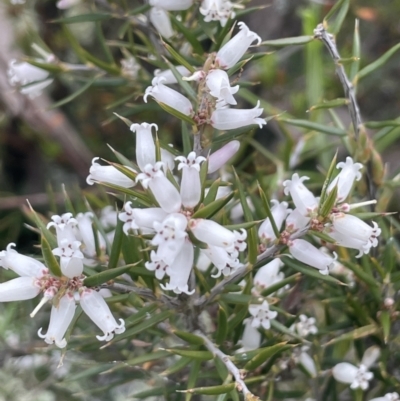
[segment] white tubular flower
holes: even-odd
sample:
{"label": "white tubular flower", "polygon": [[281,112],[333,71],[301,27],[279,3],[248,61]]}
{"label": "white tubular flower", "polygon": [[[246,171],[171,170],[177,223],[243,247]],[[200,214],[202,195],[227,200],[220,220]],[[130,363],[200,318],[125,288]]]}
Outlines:
{"label": "white tubular flower", "polygon": [[359,257],[364,253],[368,253],[370,248],[378,245],[378,237],[381,233],[381,229],[378,227],[377,223],[373,222],[373,227],[370,226],[357,217],[349,214],[340,213],[336,213],[331,215],[333,230],[329,234],[341,245],[346,247],[358,249],[360,252]]}
{"label": "white tubular flower", "polygon": [[100,157],[96,157],[92,159],[92,164],[89,171],[89,175],[86,180],[87,184],[92,185],[97,182],[103,182],[108,183],[119,186],[125,188],[132,188],[136,183],[112,165],[104,166],[100,165],[97,161]]}
{"label": "white tubular flower", "polygon": [[165,175],[161,169],[164,165],[163,162],[157,162],[154,166],[149,164],[145,166],[142,173],[138,174],[136,181],[140,181],[144,188],[149,188],[153,194],[160,206],[165,212],[170,213],[178,212],[181,207],[181,198],[177,189],[165,176]]}
{"label": "white tubular flower", "polygon": [[302,365],[304,369],[308,372],[309,375],[313,378],[317,376],[317,369],[314,361],[311,357],[307,352],[309,350],[309,346],[303,346],[299,349],[296,349],[294,353],[293,360],[294,358],[295,363]]}
{"label": "white tubular flower", "polygon": [[162,259],[167,264],[170,266],[181,250],[187,236],[186,230],[187,224],[187,220],[185,216],[179,213],[172,213],[165,218],[161,223],[155,222],[153,226],[156,231],[156,233],[151,242],[153,245],[158,246],[157,253],[158,258]]}
{"label": "white tubular flower", "polygon": [[302,314],[298,317],[300,321],[294,324],[293,327],[297,334],[301,336],[302,337],[306,337],[310,334],[316,334],[318,333],[318,329],[315,325],[316,319],[313,317],[308,318],[306,315]]}
{"label": "white tubular flower", "polygon": [[346,362],[342,362],[334,366],[332,370],[333,377],[338,381],[345,384],[350,384],[350,388],[353,389],[361,388],[363,390],[367,390],[369,386],[369,382],[373,377],[373,373],[368,371],[367,367],[363,365],[360,365],[359,368],[351,364]]}
{"label": "white tubular flower", "polygon": [[15,243],[11,243],[7,245],[6,250],[0,252],[0,266],[6,269],[10,269],[22,277],[40,277],[48,273],[48,270],[44,264],[39,261],[35,259],[21,254],[11,248],[15,247]]}
{"label": "white tubular flower", "polygon": [[234,66],[241,58],[246,52],[252,43],[256,40],[258,46],[261,42],[261,38],[255,33],[249,30],[248,26],[243,22],[239,22],[238,25],[241,31],[238,33],[225,44],[218,52],[216,56],[216,61],[219,65],[219,67],[224,69],[228,69]]}
{"label": "white tubular flower", "polygon": [[230,275],[241,266],[241,265],[238,259],[227,252],[225,248],[209,245],[208,249],[203,249],[201,250],[214,265],[218,270],[216,274],[212,275],[213,278],[217,278],[221,276],[222,273],[225,277]]}
{"label": "white tubular flower", "polygon": [[243,323],[245,324],[245,327],[243,333],[242,338],[240,342],[242,346],[242,351],[249,351],[254,350],[259,348],[261,343],[261,334],[258,329],[254,328],[252,325],[252,319],[245,319]]}
{"label": "white tubular flower", "polygon": [[174,159],[179,161],[178,170],[182,170],[182,178],[180,186],[180,194],[183,206],[187,208],[192,209],[199,203],[201,195],[200,168],[201,163],[207,159],[201,156],[196,157],[196,152],[190,152],[187,158],[183,156],[179,156]]}
{"label": "white tubular flower", "polygon": [[285,224],[285,229],[290,232],[294,232],[297,231],[306,227],[310,220],[310,217],[304,216],[297,207],[294,210],[289,213],[286,219]]}
{"label": "white tubular flower", "polygon": [[294,173],[291,180],[287,180],[283,182],[285,196],[290,194],[295,205],[299,212],[305,216],[309,215],[312,212],[318,207],[318,202],[312,192],[307,189],[303,183],[303,181],[307,180],[310,178],[305,176],[301,177],[296,173]]}
{"label": "white tubular flower", "polygon": [[211,220],[203,219],[193,219],[189,221],[189,227],[193,234],[198,240],[203,242],[209,245],[214,246],[225,248],[229,252],[234,251],[234,246],[236,238],[233,232],[225,228],[219,224]]}
{"label": "white tubular flower", "polygon": [[170,281],[165,286],[161,284],[161,288],[165,290],[171,290],[177,294],[185,293],[191,295],[195,292],[195,288],[189,291],[188,284],[189,277],[193,266],[194,256],[194,249],[192,243],[188,240],[186,240],[180,250],[175,259],[167,269],[167,273],[170,277]]}
{"label": "white tubular flower", "polygon": [[253,292],[257,293],[261,292],[265,289],[283,280],[285,276],[282,272],[279,271],[284,264],[279,258],[276,258],[260,268],[255,275],[253,281]]}
{"label": "white tubular flower", "polygon": [[71,7],[80,3],[82,1],[80,0],[59,0],[56,4],[57,8],[62,9],[62,10],[67,9]]}
{"label": "white tubular flower", "polygon": [[266,121],[262,118],[258,118],[263,112],[263,108],[259,108],[260,102],[258,101],[256,106],[252,109],[237,109],[223,108],[214,110],[211,116],[210,123],[214,128],[221,130],[229,130],[247,126],[257,124],[261,129],[263,125],[266,125]]}
{"label": "white tubular flower", "polygon": [[57,306],[52,306],[50,318],[49,327],[46,335],[42,334],[42,328],[39,329],[38,334],[39,337],[44,339],[47,344],[55,344],[58,348],[63,348],[68,344],[64,337],[67,330],[74,316],[75,310],[76,309],[75,300],[73,295],[67,293],[67,294],[60,298],[59,302]]}
{"label": "white tubular flower", "polygon": [[[289,213],[291,212],[291,209],[288,209],[288,203],[284,202],[278,203],[280,202],[274,199],[270,201],[273,206],[271,207],[271,211],[278,230],[280,230],[284,221]],[[268,217],[260,226],[258,232],[259,237],[263,243],[268,243],[276,239],[276,236],[272,228],[271,222]]]}
{"label": "white tubular flower", "polygon": [[233,96],[239,89],[239,84],[231,88],[228,74],[224,70],[216,69],[209,72],[206,78],[206,85],[209,90],[211,95],[216,98],[218,102],[222,105],[230,104],[231,105],[236,105],[237,103]]}
{"label": "white tubular flower", "polygon": [[154,7],[158,7],[169,11],[176,11],[185,10],[191,7],[193,3],[193,0],[149,0],[149,4]]}
{"label": "white tubular flower", "polygon": [[226,144],[216,151],[211,154],[208,159],[208,175],[218,170],[222,167],[236,154],[240,147],[240,141],[234,140]]}
{"label": "white tubular flower", "polygon": [[175,167],[175,157],[172,153],[167,150],[163,148],[161,148],[161,160],[164,164],[165,168],[167,168],[172,171]]}
{"label": "white tubular flower", "polygon": [[386,394],[382,397],[374,398],[369,401],[399,401],[400,399],[400,397],[398,393],[396,392],[392,393],[388,393]]}
{"label": "white tubular flower", "polygon": [[308,242],[302,239],[296,239],[289,242],[289,250],[291,255],[296,259],[310,266],[317,268],[321,274],[325,275],[329,275],[329,269],[332,268],[336,259],[336,253],[334,258],[324,253]]}
{"label": "white tubular flower", "polygon": [[230,1],[226,0],[203,0],[200,9],[200,13],[205,16],[204,20],[205,22],[216,21],[220,21],[221,26],[224,27],[229,18],[235,18],[235,13],[233,10],[234,5]]}
{"label": "white tubular flower", "polygon": [[21,94],[26,95],[31,99],[33,99],[41,95],[43,90],[53,82],[53,79],[48,79],[42,82],[32,83],[20,88],[19,90]]}
{"label": "white tubular flower", "polygon": [[142,171],[147,164],[155,165],[156,159],[156,153],[154,140],[152,134],[152,128],[154,127],[157,133],[159,127],[155,124],[141,123],[143,124],[132,124],[129,129],[136,134],[136,160],[137,164]]}
{"label": "white tubular flower", "polygon": [[180,93],[175,90],[168,87],[164,85],[165,77],[155,77],[152,81],[152,86],[147,87],[143,98],[145,103],[147,103],[147,98],[150,94],[157,102],[163,103],[185,115],[190,116],[193,112],[193,108],[190,100]]}
{"label": "white tubular flower", "polygon": [[109,341],[113,338],[115,333],[120,334],[125,331],[125,324],[123,319],[119,319],[120,324],[117,323],[110,310],[109,307],[101,295],[96,291],[86,287],[80,294],[80,304],[83,310],[96,325],[103,331],[104,335],[95,337],[100,341]]}
{"label": "white tubular flower", "polygon": [[151,252],[151,262],[147,262],[145,263],[145,267],[150,271],[154,271],[157,279],[160,280],[165,276],[168,265],[158,256],[156,252],[152,251]]}
{"label": "white tubular flower", "polygon": [[347,157],[345,162],[339,162],[336,167],[341,170],[341,171],[330,184],[327,190],[329,194],[337,184],[338,189],[337,196],[338,203],[344,201],[347,197],[352,187],[355,180],[359,181],[361,179],[362,175],[359,170],[363,168],[363,165],[360,163],[354,163],[352,157]]}
{"label": "white tubular flower", "polygon": [[252,327],[257,328],[261,326],[266,330],[270,329],[270,320],[275,319],[277,315],[277,311],[270,311],[268,302],[265,299],[262,304],[249,304],[249,311],[253,318],[251,323]]}
{"label": "white tubular flower", "polygon": [[65,239],[72,242],[76,240],[75,232],[75,228],[78,224],[77,220],[72,217],[72,213],[65,213],[60,216],[58,215],[53,215],[51,218],[53,221],[47,224],[47,229],[54,227],[56,230],[57,237],[57,241],[60,247],[61,241]]}
{"label": "white tubular flower", "polygon": [[162,8],[152,7],[149,12],[149,18],[152,24],[160,35],[168,39],[174,35],[174,33],[169,16],[167,11]]}
{"label": "white tubular flower", "polygon": [[[171,69],[164,70],[156,69],[154,72],[155,77],[161,78],[162,77],[166,79],[163,82],[163,84],[175,84],[179,82],[177,80]],[[191,73],[185,66],[175,66],[176,69],[182,77],[188,77],[192,74]]]}
{"label": "white tubular flower", "polygon": [[0,302],[10,302],[15,301],[26,300],[31,299],[37,296],[41,291],[40,287],[35,277],[29,277],[25,276],[23,277],[19,277],[0,284]]}
{"label": "white tubular flower", "polygon": [[[78,223],[79,233],[79,240],[81,240],[83,244],[82,244],[84,252],[88,257],[96,257],[96,243],[92,224],[93,222],[93,212],[87,212],[85,213],[81,213],[77,214],[76,219]],[[103,237],[99,234],[96,236],[98,237],[99,247],[105,249],[105,241]]]}
{"label": "white tubular flower", "polygon": [[380,348],[377,346],[371,346],[365,351],[360,364],[365,366],[366,368],[370,368],[379,358],[381,354]]}
{"label": "white tubular flower", "polygon": [[64,239],[59,243],[59,247],[52,250],[53,255],[60,257],[60,267],[63,275],[69,278],[79,277],[83,271],[83,260],[84,254],[80,251],[81,241],[73,241],[71,242],[66,239]]}

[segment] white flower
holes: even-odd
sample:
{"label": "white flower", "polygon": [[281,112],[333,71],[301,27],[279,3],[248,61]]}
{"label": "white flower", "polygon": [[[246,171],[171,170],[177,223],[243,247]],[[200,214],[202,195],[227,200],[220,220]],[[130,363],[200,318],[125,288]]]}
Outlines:
{"label": "white flower", "polygon": [[207,257],[214,265],[218,270],[216,274],[212,275],[213,278],[217,278],[221,276],[222,273],[225,277],[230,275],[241,266],[241,265],[237,257],[229,253],[226,249],[222,247],[209,245],[208,248],[201,250],[201,253],[207,256]]}
{"label": "white flower", "polygon": [[400,397],[398,393],[396,392],[392,392],[394,393],[388,393],[386,394],[382,397],[374,398],[369,401],[399,401],[400,399]]}
{"label": "white flower", "polygon": [[[289,213],[291,212],[291,209],[288,209],[288,203],[284,202],[278,203],[280,202],[274,199],[270,201],[273,206],[271,208],[271,213],[273,217],[278,230],[280,230],[284,221]],[[276,239],[276,236],[273,230],[271,222],[268,217],[260,226],[258,231],[258,235],[263,243],[268,243]]]}
{"label": "white flower", "polygon": [[34,277],[22,276],[24,277],[19,277],[0,284],[0,302],[8,302],[24,300],[31,299],[37,296],[41,291],[41,289],[37,279]]}
{"label": "white flower", "polygon": [[216,151],[211,154],[208,159],[208,175],[218,170],[222,167],[236,154],[240,147],[240,142],[236,140],[232,140],[234,141],[229,142]]}
{"label": "white flower", "polygon": [[80,0],[59,0],[56,4],[57,8],[62,9],[67,9],[75,5],[80,3],[82,1]]}
{"label": "white flower", "polygon": [[149,18],[152,24],[156,29],[160,35],[168,39],[174,35],[174,31],[173,31],[170,19],[167,11],[162,8],[152,7],[149,12]]}
{"label": "white flower", "polygon": [[149,4],[154,7],[158,7],[169,11],[176,11],[185,10],[192,6],[193,2],[193,0],[149,0]]}
{"label": "white flower", "polygon": [[298,208],[295,208],[294,210],[289,213],[286,219],[285,224],[285,230],[286,230],[292,233],[301,229],[305,228],[309,222],[311,218],[303,215]]}
{"label": "white flower", "polygon": [[157,256],[170,266],[182,248],[183,245],[187,236],[186,230],[187,224],[187,220],[185,216],[179,213],[172,213],[165,218],[161,223],[155,222],[153,226],[156,231],[156,233],[151,242],[153,245],[158,246],[157,252]]}
{"label": "white flower", "polygon": [[205,16],[204,20],[205,22],[214,21],[220,21],[221,26],[224,27],[226,23],[229,18],[235,18],[235,12],[233,11],[234,5],[228,0],[203,0],[200,9],[200,13]]}
{"label": "white flower", "polygon": [[170,277],[170,281],[165,285],[160,286],[165,290],[173,290],[176,294],[185,293],[191,295],[195,292],[195,288],[189,291],[188,284],[189,277],[193,266],[194,256],[194,249],[192,243],[188,240],[186,240],[180,250],[173,262],[169,265],[167,269],[167,273]]}
{"label": "white flower", "polygon": [[151,252],[151,257],[150,255],[151,260],[150,262],[146,262],[145,265],[146,268],[151,271],[155,271],[155,275],[158,280],[161,280],[165,276],[168,265],[164,262],[160,256],[158,256],[156,252],[152,251]]}
{"label": "white flower", "polygon": [[296,239],[289,242],[289,251],[292,256],[296,259],[319,270],[321,274],[325,275],[329,274],[329,271],[333,266],[336,259],[336,253],[334,258],[324,253],[308,242],[302,239]]}
{"label": "white flower", "polygon": [[337,196],[338,203],[344,201],[347,197],[352,187],[355,180],[359,181],[362,175],[359,170],[363,168],[363,165],[360,163],[354,163],[352,157],[347,157],[345,162],[339,162],[336,167],[341,169],[341,171],[330,184],[328,187],[327,192],[330,193],[337,184],[338,189]]}
{"label": "white flower", "polygon": [[125,332],[125,324],[123,320],[119,318],[120,324],[117,323],[103,297],[97,292],[89,288],[83,288],[80,294],[80,304],[83,310],[96,325],[103,331],[104,335],[102,336],[96,336],[99,341],[110,341],[114,337],[114,333],[119,334]]}
{"label": "white flower", "polygon": [[27,95],[31,98],[38,96],[42,93],[42,90],[54,81],[51,79],[46,79],[50,75],[47,71],[40,68],[32,65],[26,62],[22,62],[18,63],[15,59],[10,61],[9,66],[7,73],[10,85],[14,86],[18,85],[21,86],[20,91],[23,94]]}
{"label": "white flower", "polygon": [[165,77],[155,77],[152,81],[152,86],[147,87],[143,98],[145,103],[147,103],[147,97],[151,96],[158,102],[165,104],[170,107],[176,110],[185,115],[190,116],[193,112],[193,108],[190,100],[180,93],[164,85]]}
{"label": "white flower", "polygon": [[48,273],[48,270],[44,264],[39,261],[35,259],[21,254],[11,248],[15,247],[15,243],[11,243],[7,245],[6,250],[0,252],[0,266],[6,269],[11,269],[20,276],[25,277],[40,277]]}
{"label": "white flower", "polygon": [[275,259],[261,267],[257,272],[254,277],[253,282],[253,293],[257,293],[261,292],[265,289],[283,280],[285,276],[282,272],[279,271],[284,264],[279,258],[275,258]]}
{"label": "white flower", "polygon": [[142,173],[138,174],[136,181],[140,181],[143,187],[150,189],[160,206],[165,212],[170,213],[178,212],[181,207],[181,197],[176,187],[166,178],[164,172],[160,169],[164,166],[164,162],[158,162],[153,165],[149,164],[145,166]]}
{"label": "white flower", "polygon": [[331,214],[332,226],[328,233],[332,238],[336,240],[339,245],[359,250],[358,257],[368,253],[371,247],[376,247],[378,244],[378,237],[381,233],[381,229],[378,227],[377,223],[373,222],[373,227],[370,226],[357,217],[349,214],[339,213]]}
{"label": "white flower", "polygon": [[11,4],[15,5],[18,4],[25,4],[25,0],[11,0],[11,2],[10,0]]}
{"label": "white flower", "polygon": [[69,241],[66,239],[64,239],[59,242],[59,247],[52,250],[53,255],[60,257],[60,267],[63,274],[64,275],[70,278],[78,277],[82,274],[83,270],[83,254],[80,250],[81,242],[79,241]]}
{"label": "white flower", "polygon": [[313,378],[317,376],[317,369],[314,361],[311,356],[307,353],[310,347],[306,346],[302,346],[301,348],[298,348],[294,350],[293,354],[293,358],[294,362],[303,366],[303,367],[308,373]]}
{"label": "white flower", "polygon": [[102,226],[106,229],[115,228],[117,224],[118,214],[114,207],[110,205],[108,205],[103,208],[100,213],[100,221]]}
{"label": "white flower", "polygon": [[[92,161],[92,164],[89,171],[90,174],[87,178],[87,184],[92,185],[96,182],[103,182],[108,183],[119,186],[125,188],[130,188],[134,186],[135,182],[117,169],[113,166],[109,165],[107,166],[103,166],[98,163],[99,157],[95,157]],[[134,171],[133,169],[130,170]]]}
{"label": "white flower", "polygon": [[296,207],[302,215],[307,216],[314,211],[318,206],[318,202],[312,192],[307,189],[303,183],[303,181],[307,180],[310,178],[305,176],[301,177],[296,173],[294,173],[291,180],[287,180],[283,182],[284,190],[285,195],[290,195]]}
{"label": "white flower", "polygon": [[315,334],[319,331],[315,325],[316,321],[314,317],[307,317],[306,315],[302,314],[298,317],[300,321],[294,324],[293,328],[297,333],[299,335],[302,337],[306,337],[310,334]]}
{"label": "white flower", "polygon": [[277,315],[277,311],[270,311],[268,302],[265,299],[262,304],[249,304],[249,311],[253,318],[251,322],[252,327],[257,328],[261,326],[266,330],[270,329],[270,320],[275,319]]}
{"label": "white flower", "polygon": [[75,300],[73,295],[67,293],[67,294],[60,298],[58,305],[52,306],[50,318],[49,327],[46,335],[41,334],[42,328],[39,329],[38,334],[39,337],[44,339],[47,344],[56,344],[56,347],[63,348],[68,344],[64,337],[67,330],[74,316],[75,310],[76,309]]}
{"label": "white flower", "polygon": [[206,84],[209,90],[211,95],[216,98],[218,103],[223,106],[227,104],[232,105],[236,105],[237,103],[233,96],[239,89],[239,84],[231,88],[228,74],[224,70],[216,69],[209,72],[206,78]]}
{"label": "white flower", "polygon": [[246,24],[242,22],[239,22],[238,25],[241,31],[238,33],[225,44],[218,52],[216,56],[216,61],[221,69],[228,69],[234,66],[241,58],[245,53],[252,43],[256,40],[258,46],[261,42],[261,38],[255,33],[249,30]]}
{"label": "white flower", "polygon": [[78,224],[77,220],[72,217],[72,213],[65,213],[60,216],[58,215],[54,215],[50,218],[54,221],[48,223],[47,228],[48,229],[52,227],[56,228],[57,240],[58,244],[60,245],[61,241],[65,239],[71,242],[76,240],[75,228]]}
{"label": "white flower", "polygon": [[365,365],[360,365],[359,368],[351,364],[346,362],[342,362],[334,366],[332,370],[333,377],[338,381],[342,383],[349,384],[351,389],[355,389],[360,388],[363,390],[367,390],[369,386],[369,381],[373,379],[373,374],[369,371]]}
{"label": "white flower", "polygon": [[[161,78],[160,77],[166,78],[165,79],[162,84],[175,84],[179,82],[177,80],[171,69],[164,70],[156,69],[154,72],[155,77]],[[191,73],[185,66],[180,65],[175,67],[176,69],[182,77],[189,77]]]}
{"label": "white flower", "polygon": [[214,128],[221,130],[229,130],[256,124],[261,128],[267,122],[262,118],[258,118],[263,112],[263,108],[259,108],[260,102],[258,101],[256,106],[252,109],[240,109],[222,108],[214,110],[211,116],[210,123]]}
{"label": "white flower", "polygon": [[[85,255],[91,258],[96,257],[96,242],[93,229],[93,212],[87,212],[85,213],[78,213],[76,217],[78,224],[79,231],[77,235],[78,240],[82,241],[82,245]],[[106,244],[104,238],[97,232],[97,239],[100,249],[104,249]]]}
{"label": "white flower", "polygon": [[194,208],[199,202],[201,197],[200,165],[200,164],[207,159],[201,156],[196,157],[196,152],[190,152],[187,158],[183,156],[179,156],[174,159],[179,161],[178,170],[182,170],[182,178],[180,186],[180,193],[183,206],[190,209]]}
{"label": "white flower", "polygon": [[155,124],[141,123],[143,124],[132,124],[129,129],[136,134],[136,160],[137,164],[142,171],[147,164],[155,165],[156,159],[156,153],[154,140],[152,134],[152,129],[154,126],[156,133],[158,130],[158,126]]}
{"label": "white flower", "polygon": [[240,341],[242,347],[241,351],[249,351],[254,350],[259,348],[261,343],[261,334],[258,329],[254,328],[252,325],[252,319],[245,319],[243,323],[245,324],[245,327],[243,333],[242,338]]}

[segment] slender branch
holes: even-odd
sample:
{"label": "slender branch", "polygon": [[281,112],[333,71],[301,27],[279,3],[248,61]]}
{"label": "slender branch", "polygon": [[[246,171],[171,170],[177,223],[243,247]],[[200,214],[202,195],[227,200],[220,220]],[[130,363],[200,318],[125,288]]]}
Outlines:
{"label": "slender branch", "polygon": [[228,370],[233,376],[235,378],[236,386],[237,390],[243,393],[245,400],[259,400],[259,398],[253,395],[247,387],[243,379],[245,376],[244,372],[237,368],[227,355],[217,348],[217,346],[202,332],[199,330],[194,333],[203,339],[205,347],[216,357],[222,361]]}
{"label": "slender branch", "polygon": [[353,84],[350,81],[347,76],[344,68],[336,45],[334,36],[326,31],[323,24],[319,24],[314,31],[314,37],[322,41],[327,48],[335,63],[336,68],[336,72],[340,80],[344,90],[346,98],[349,100],[348,106],[350,115],[351,117],[355,135],[355,139],[357,140],[359,136],[360,128],[362,122],[354,88]]}

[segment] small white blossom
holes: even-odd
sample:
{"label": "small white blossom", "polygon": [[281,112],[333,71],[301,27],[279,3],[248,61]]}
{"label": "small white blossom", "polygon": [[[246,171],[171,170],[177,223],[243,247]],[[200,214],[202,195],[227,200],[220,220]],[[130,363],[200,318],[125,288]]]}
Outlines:
{"label": "small white blossom", "polygon": [[207,256],[207,257],[214,265],[218,269],[216,274],[211,275],[213,278],[217,278],[221,276],[222,273],[225,277],[230,275],[241,266],[238,258],[229,253],[226,249],[222,247],[209,245],[208,248],[201,250],[201,253]]}
{"label": "small white blossom", "polygon": [[293,330],[295,330],[299,336],[303,337],[307,337],[310,334],[316,334],[318,333],[318,329],[315,325],[316,321],[314,317],[307,317],[306,315],[302,314],[298,317],[300,321],[296,323],[292,326]]}
{"label": "small white blossom", "polygon": [[398,393],[396,392],[392,392],[394,393],[388,393],[386,394],[382,397],[374,398],[369,401],[399,401],[400,399],[400,397]]}
{"label": "small white blossom", "polygon": [[287,217],[285,221],[285,230],[290,231],[288,232],[292,233],[301,229],[305,228],[309,222],[311,218],[303,215],[298,208],[296,208],[290,212]]}
{"label": "small white blossom", "polygon": [[144,167],[148,164],[154,165],[156,162],[156,153],[154,140],[152,134],[152,129],[154,126],[156,133],[158,130],[158,126],[155,124],[141,123],[143,124],[132,124],[129,129],[136,134],[136,161],[139,168],[143,171]]}
{"label": "small white blossom", "polygon": [[151,7],[149,13],[149,17],[150,21],[160,35],[168,39],[174,35],[174,33],[169,16],[167,11],[162,8],[156,7]]}
{"label": "small white blossom", "polygon": [[165,276],[168,266],[156,252],[152,251],[151,250],[151,255],[150,257],[151,261],[145,263],[145,267],[149,270],[155,272],[155,275],[158,280],[161,280]]}
{"label": "small white blossom", "polygon": [[234,6],[229,0],[203,0],[200,9],[200,13],[205,16],[204,20],[205,22],[216,21],[220,21],[221,26],[224,27],[226,24],[229,18],[234,19],[236,14],[233,10]]}
{"label": "small white blossom", "polygon": [[60,257],[60,267],[63,274],[64,275],[70,278],[78,277],[82,274],[83,270],[83,260],[84,254],[80,251],[81,241],[69,241],[66,239],[61,240],[58,247],[52,250],[53,255]]}
{"label": "small white blossom", "polygon": [[251,322],[252,327],[257,328],[261,326],[266,330],[270,329],[271,323],[270,325],[270,320],[275,319],[277,315],[277,311],[270,311],[268,302],[265,299],[262,304],[249,304],[249,311],[253,318]]}
{"label": "small white blossom", "polygon": [[233,96],[239,89],[239,85],[231,87],[228,74],[224,71],[219,69],[215,69],[210,71],[207,75],[206,80],[206,85],[209,90],[211,95],[216,98],[219,104],[218,109],[221,105],[223,106],[228,105],[236,105],[237,103]]}
{"label": "small white blossom", "polygon": [[211,116],[210,123],[214,128],[221,130],[229,130],[243,127],[251,125],[258,125],[261,129],[263,125],[267,125],[265,119],[259,117],[263,112],[263,108],[260,108],[260,102],[258,101],[256,106],[252,109],[243,109],[221,108],[214,110]]}
{"label": "small white blossom", "polygon": [[275,258],[275,259],[261,267],[257,272],[254,277],[253,282],[253,287],[252,291],[254,294],[258,294],[267,288],[283,280],[285,277],[283,273],[279,271],[284,264],[279,258]]}
{"label": "small white blossom", "polygon": [[349,384],[351,389],[355,389],[360,388],[363,390],[367,390],[369,386],[369,382],[373,377],[373,373],[369,372],[365,365],[360,365],[359,368],[351,364],[346,362],[342,362],[334,366],[332,370],[333,377],[338,381],[342,383]]}
{"label": "small white blossom", "polygon": [[307,346],[303,346],[295,349],[293,353],[293,359],[296,364],[299,364],[303,366],[303,367],[309,375],[313,378],[317,376],[317,369],[315,363],[313,359],[308,353],[309,347]]}
{"label": "small white blossom", "polygon": [[244,320],[245,327],[243,333],[242,337],[240,341],[242,348],[240,351],[245,351],[243,352],[254,350],[259,348],[261,343],[261,334],[258,329],[252,326],[252,320],[253,319],[249,318]]}
{"label": "small white blossom", "polygon": [[[280,202],[274,199],[270,201],[273,206],[271,208],[271,213],[273,217],[278,230],[280,230],[284,221],[289,213],[291,212],[291,209],[288,209],[288,203],[284,202],[278,203]],[[276,239],[276,236],[273,230],[271,222],[268,217],[260,226],[258,231],[258,235],[260,238],[261,242],[266,243],[266,244]]]}

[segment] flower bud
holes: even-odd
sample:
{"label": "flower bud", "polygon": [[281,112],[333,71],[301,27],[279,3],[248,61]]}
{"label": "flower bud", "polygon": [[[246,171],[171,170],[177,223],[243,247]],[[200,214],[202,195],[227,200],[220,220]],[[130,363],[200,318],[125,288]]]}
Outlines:
{"label": "flower bud", "polygon": [[303,216],[307,216],[314,211],[318,206],[318,202],[312,192],[307,189],[303,183],[303,181],[307,180],[310,178],[305,176],[301,177],[296,173],[294,173],[291,180],[287,180],[283,182],[284,190],[285,195],[290,195],[296,207]]}
{"label": "flower bud", "polygon": [[159,127],[155,124],[141,123],[143,124],[132,124],[129,129],[136,134],[136,160],[137,164],[142,171],[147,164],[155,165],[156,159],[156,153],[154,140],[152,134],[152,127],[155,127],[156,133]]}
{"label": "flower bud", "polygon": [[149,12],[149,18],[152,24],[160,35],[168,39],[174,35],[174,33],[168,13],[162,8],[152,7]]}
{"label": "flower bud", "polygon": [[[171,69],[164,70],[156,69],[154,72],[155,77],[161,78],[162,77],[166,79],[163,82],[164,85],[173,84],[179,83],[178,82],[176,78]],[[188,77],[192,74],[191,73],[185,66],[175,66],[176,69],[182,77]]]}
{"label": "flower bud", "polygon": [[108,183],[119,186],[125,188],[130,188],[134,186],[135,182],[128,177],[113,166],[103,166],[96,162],[100,157],[95,157],[92,161],[92,165],[89,171],[90,173],[86,180],[89,185],[92,185],[96,182],[103,182]]}
{"label": "flower bud", "polygon": [[236,154],[240,147],[240,141],[234,140],[226,144],[216,151],[211,154],[208,159],[208,175],[220,169]]}

